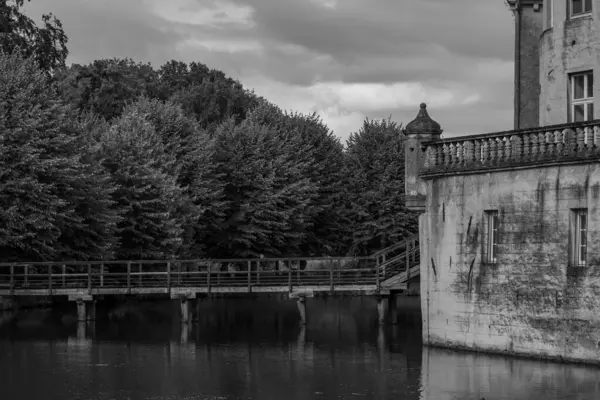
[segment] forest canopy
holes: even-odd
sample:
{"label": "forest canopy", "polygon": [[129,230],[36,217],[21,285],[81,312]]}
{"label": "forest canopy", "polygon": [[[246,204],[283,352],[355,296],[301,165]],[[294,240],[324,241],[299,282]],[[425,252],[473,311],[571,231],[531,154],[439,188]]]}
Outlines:
{"label": "forest canopy", "polygon": [[366,120],[344,145],[317,115],[284,111],[228,76],[199,62],[169,61],[159,68],[129,59],[100,59],[85,65],[66,65],[68,39],[58,18],[44,14],[41,26],[22,13],[23,0],[0,0],[0,253],[3,261],[149,259],[221,257],[366,255],[390,245],[417,231],[416,216],[406,209],[404,198],[404,141],[400,125],[390,120]]}

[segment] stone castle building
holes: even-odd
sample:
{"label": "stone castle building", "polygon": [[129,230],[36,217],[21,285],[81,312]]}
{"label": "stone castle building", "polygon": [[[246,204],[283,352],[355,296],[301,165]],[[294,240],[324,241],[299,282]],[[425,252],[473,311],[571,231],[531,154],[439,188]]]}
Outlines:
{"label": "stone castle building", "polygon": [[577,361],[600,363],[600,121],[594,119],[596,104],[593,99],[600,95],[594,84],[594,75],[600,73],[600,0],[514,0],[507,2],[515,16],[515,125],[513,131],[441,139],[441,126],[430,118],[424,104],[415,120],[406,126],[406,201],[409,208],[419,213],[421,288],[424,344]]}

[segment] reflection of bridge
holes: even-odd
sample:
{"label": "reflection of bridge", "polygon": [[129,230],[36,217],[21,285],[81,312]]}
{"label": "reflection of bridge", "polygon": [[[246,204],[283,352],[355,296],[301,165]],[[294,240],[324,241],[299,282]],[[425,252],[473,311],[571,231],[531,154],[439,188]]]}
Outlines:
{"label": "reflection of bridge", "polygon": [[259,293],[288,292],[302,302],[306,296],[316,292],[357,292],[374,295],[386,295],[392,290],[407,289],[409,280],[419,276],[419,253],[418,236],[414,236],[367,257],[277,258],[247,259],[169,260],[154,261],[146,260],[131,261],[75,262],[0,263],[0,296],[66,296],[78,302],[79,315],[85,319],[93,318],[93,313],[86,313],[86,303],[92,302],[94,296],[103,295],[165,294],[182,300],[182,317],[187,320],[187,299],[193,298],[199,293]]}

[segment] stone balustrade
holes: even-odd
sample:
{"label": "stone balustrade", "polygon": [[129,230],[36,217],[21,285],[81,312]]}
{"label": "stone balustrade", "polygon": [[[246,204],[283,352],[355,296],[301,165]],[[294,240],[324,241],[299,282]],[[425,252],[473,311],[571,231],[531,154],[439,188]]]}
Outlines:
{"label": "stone balustrade", "polygon": [[421,172],[421,178],[434,177],[440,174],[448,174],[466,172],[486,171],[492,169],[504,169],[522,166],[579,162],[596,162],[600,160],[600,120],[586,122],[549,126],[519,131],[512,131],[490,134],[467,136],[439,140],[422,143],[425,154],[424,166]]}

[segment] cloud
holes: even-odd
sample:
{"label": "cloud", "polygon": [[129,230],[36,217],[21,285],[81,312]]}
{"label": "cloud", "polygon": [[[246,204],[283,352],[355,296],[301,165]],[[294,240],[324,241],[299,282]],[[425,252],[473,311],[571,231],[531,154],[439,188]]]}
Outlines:
{"label": "cloud", "polygon": [[421,101],[427,102],[430,113],[448,133],[478,133],[508,129],[512,127],[513,25],[511,14],[501,1],[461,0],[108,0],[54,0],[28,3],[28,11],[35,19],[50,10],[62,20],[69,37],[70,62],[86,63],[98,58],[129,57],[158,66],[171,59],[200,62],[223,71],[266,98],[286,109],[319,113],[327,124],[342,138],[359,129],[364,118],[392,118],[405,124],[415,117]]}

